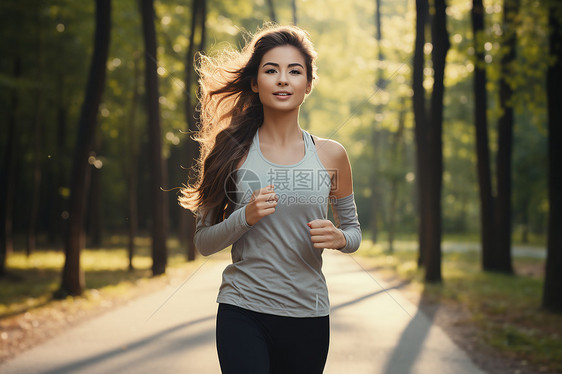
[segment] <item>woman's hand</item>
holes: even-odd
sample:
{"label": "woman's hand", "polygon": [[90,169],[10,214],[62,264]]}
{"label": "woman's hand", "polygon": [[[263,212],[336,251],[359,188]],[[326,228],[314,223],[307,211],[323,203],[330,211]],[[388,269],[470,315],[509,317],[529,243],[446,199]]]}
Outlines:
{"label": "woman's hand", "polygon": [[253,193],[250,201],[247,205],[245,211],[245,217],[248,224],[253,226],[255,224],[264,217],[275,212],[275,208],[279,199],[275,194],[273,185],[269,185],[261,189],[253,191]]}
{"label": "woman's hand", "polygon": [[311,240],[314,244],[314,247],[320,249],[324,248],[333,249],[338,249],[344,247],[346,244],[346,240],[341,230],[337,229],[330,220],[317,219],[312,221],[307,224],[310,228]]}

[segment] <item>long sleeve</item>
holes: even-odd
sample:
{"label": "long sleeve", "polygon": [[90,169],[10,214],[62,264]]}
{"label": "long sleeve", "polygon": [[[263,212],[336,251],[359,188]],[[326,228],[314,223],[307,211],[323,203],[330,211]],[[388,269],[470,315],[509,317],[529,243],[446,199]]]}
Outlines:
{"label": "long sleeve", "polygon": [[342,198],[336,199],[332,203],[332,209],[338,228],[343,234],[346,240],[346,245],[338,250],[345,253],[350,253],[354,252],[358,249],[362,239],[362,234],[359,221],[358,220],[356,205],[354,199],[354,195],[353,193]]}
{"label": "long sleeve", "polygon": [[207,214],[204,224],[201,214],[197,212],[196,221],[196,227],[194,237],[194,243],[196,247],[203,256],[207,256],[218,252],[232,244],[236,241],[246,232],[253,227],[246,222],[245,213],[246,206],[236,210],[227,218],[218,224],[210,225],[210,222],[212,214]]}

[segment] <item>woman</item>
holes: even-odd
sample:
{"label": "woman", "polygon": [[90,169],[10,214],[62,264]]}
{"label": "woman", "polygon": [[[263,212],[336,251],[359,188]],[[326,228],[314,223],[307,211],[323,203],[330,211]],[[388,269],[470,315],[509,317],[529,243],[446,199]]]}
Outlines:
{"label": "woman", "polygon": [[[326,282],[321,270],[323,249],[334,249],[349,253],[357,250],[362,238],[354,200],[350,164],[345,149],[338,142],[313,136],[299,126],[299,109],[305,98],[311,92],[315,75],[315,52],[306,32],[296,27],[267,27],[257,34],[241,52],[229,52],[216,59],[202,57],[200,69],[201,97],[201,123],[197,138],[201,147],[198,178],[196,183],[183,189],[180,201],[184,207],[197,211],[197,223],[194,241],[202,255],[210,255],[232,245],[232,264],[226,267],[219,292],[216,333],[218,356],[223,373],[322,373],[327,357],[329,342],[329,304]],[[327,217],[328,201],[338,224],[337,228]]]}

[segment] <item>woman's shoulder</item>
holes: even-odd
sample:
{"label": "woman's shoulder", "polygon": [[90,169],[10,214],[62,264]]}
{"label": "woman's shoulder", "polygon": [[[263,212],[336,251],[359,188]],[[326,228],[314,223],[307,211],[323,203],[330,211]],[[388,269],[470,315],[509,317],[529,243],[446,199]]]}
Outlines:
{"label": "woman's shoulder", "polygon": [[349,163],[348,155],[344,146],[340,143],[334,140],[330,139],[322,138],[311,134],[314,140],[316,151],[321,162],[327,169],[331,169],[340,168],[344,166]]}
{"label": "woman's shoulder", "polygon": [[330,139],[318,137],[318,136],[311,134],[312,137],[316,146],[317,152],[327,156],[331,156],[333,158],[347,158],[347,153],[343,145],[337,141]]}

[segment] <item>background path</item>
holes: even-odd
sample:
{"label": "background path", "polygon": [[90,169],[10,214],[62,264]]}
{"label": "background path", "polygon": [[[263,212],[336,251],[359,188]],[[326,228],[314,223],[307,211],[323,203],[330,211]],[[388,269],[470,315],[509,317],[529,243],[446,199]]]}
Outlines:
{"label": "background path", "polygon": [[[221,279],[221,274],[229,259],[225,252],[211,257],[188,279],[145,297],[140,298],[71,329],[1,365],[0,373],[7,374],[124,373],[147,374],[190,373],[205,374],[220,373],[215,347],[214,333],[216,309],[215,299]],[[423,315],[415,306],[401,296],[398,290],[399,285],[384,284],[362,269],[352,256],[326,250],[324,270],[329,286],[332,307],[331,320],[331,344],[325,374],[405,374],[409,373],[430,374],[473,374],[484,373],[472,363],[466,354],[451,341],[440,328],[432,324],[432,316]]]}

